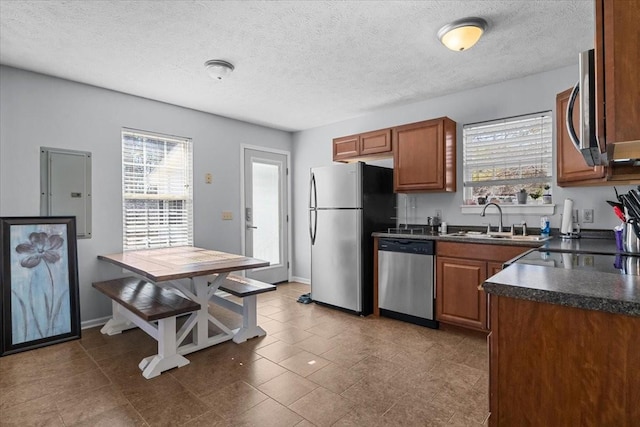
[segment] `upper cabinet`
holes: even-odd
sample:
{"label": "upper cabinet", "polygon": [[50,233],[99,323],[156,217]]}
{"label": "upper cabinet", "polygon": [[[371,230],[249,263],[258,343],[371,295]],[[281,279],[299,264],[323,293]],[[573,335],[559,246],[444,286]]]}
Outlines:
{"label": "upper cabinet", "polygon": [[456,192],[456,123],[447,117],[441,118],[385,129],[333,139],[333,160],[340,162],[365,161],[371,159],[394,157],[394,191],[399,193],[416,192]]}
{"label": "upper cabinet", "polygon": [[599,140],[604,141],[607,145],[620,142],[640,140],[640,68],[640,33],[638,26],[640,19],[640,2],[620,0],[596,0],[595,70],[596,74],[596,105],[597,131]]}
{"label": "upper cabinet", "polygon": [[[634,184],[640,182],[640,167],[636,166],[633,160],[640,158],[640,119],[640,72],[640,32],[637,27],[640,20],[640,2],[619,0],[595,0],[596,23],[595,40],[595,84],[596,132],[601,148],[606,150],[610,157],[615,150],[615,158],[632,160],[611,162],[606,166],[589,167],[578,153],[568,135],[565,124],[565,118],[570,91],[564,91],[556,96],[557,180],[559,186]],[[579,109],[574,109],[573,123],[578,123]]]}
{"label": "upper cabinet", "polygon": [[351,136],[342,137],[333,139],[333,161],[345,161],[353,159],[359,156],[359,135],[353,135]]}
{"label": "upper cabinet", "polygon": [[[593,167],[586,165],[583,155],[575,146],[569,136],[566,126],[566,120],[565,120],[571,88],[561,93],[556,96],[556,111],[557,165],[557,184],[560,186],[571,186],[604,183],[605,173],[605,166],[595,166]],[[574,108],[573,113],[574,124],[579,121],[579,110]]]}
{"label": "upper cabinet", "polygon": [[392,129],[394,164],[394,191],[399,192],[456,192],[456,123],[448,118],[444,117],[427,121],[400,126]]}
{"label": "upper cabinet", "polygon": [[391,157],[392,150],[391,133],[391,129],[383,129],[362,134],[337,138],[333,140],[333,160],[343,162],[364,160],[365,159]]}

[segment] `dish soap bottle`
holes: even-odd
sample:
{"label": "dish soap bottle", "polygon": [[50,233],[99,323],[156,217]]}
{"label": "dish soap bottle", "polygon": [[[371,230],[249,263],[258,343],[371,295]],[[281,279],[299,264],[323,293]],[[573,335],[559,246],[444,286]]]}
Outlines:
{"label": "dish soap bottle", "polygon": [[540,222],[541,236],[544,237],[549,237],[550,233],[550,222],[548,217],[544,216],[545,217],[541,217]]}

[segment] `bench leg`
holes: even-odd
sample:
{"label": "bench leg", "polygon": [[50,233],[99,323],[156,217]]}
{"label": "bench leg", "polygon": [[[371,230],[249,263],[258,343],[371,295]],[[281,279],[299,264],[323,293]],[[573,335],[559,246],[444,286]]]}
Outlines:
{"label": "bench leg", "polygon": [[243,313],[243,327],[238,330],[234,335],[233,340],[236,343],[242,343],[249,339],[260,336],[266,335],[266,333],[262,328],[257,325],[257,295],[251,295],[243,298],[243,303],[242,307]]}
{"label": "bench leg", "polygon": [[184,356],[177,354],[176,329],[176,317],[169,317],[158,321],[158,354],[145,358],[140,362],[139,367],[143,372],[143,376],[148,379],[158,376],[163,372],[170,369],[187,365],[190,362]]}
{"label": "bench leg", "polygon": [[112,300],[112,317],[101,329],[101,334],[113,335],[120,334],[122,331],[134,328],[137,326],[121,314],[120,308],[120,304]]}

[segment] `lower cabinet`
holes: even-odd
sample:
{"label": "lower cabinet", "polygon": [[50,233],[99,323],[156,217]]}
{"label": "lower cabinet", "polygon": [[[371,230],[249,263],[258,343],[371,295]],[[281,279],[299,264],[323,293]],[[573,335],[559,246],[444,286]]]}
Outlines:
{"label": "lower cabinet", "polygon": [[487,306],[487,296],[480,286],[486,279],[501,270],[503,263],[527,251],[530,247],[499,245],[438,242],[436,253],[436,319],[441,322],[482,331],[488,331]]}
{"label": "lower cabinet", "polygon": [[491,331],[489,338],[490,366],[489,382],[490,404],[489,426],[640,426],[640,342],[638,338],[640,329],[640,317],[617,314],[491,295],[490,305]]}

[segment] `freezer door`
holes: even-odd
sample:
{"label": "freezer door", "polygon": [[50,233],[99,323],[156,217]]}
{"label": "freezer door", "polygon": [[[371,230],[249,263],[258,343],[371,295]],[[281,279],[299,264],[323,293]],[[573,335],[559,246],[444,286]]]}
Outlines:
{"label": "freezer door", "polygon": [[362,312],[362,279],[361,275],[362,251],[361,243],[362,223],[362,217],[361,210],[341,210],[317,210],[317,230],[315,242],[312,246],[311,255],[311,296],[313,300],[348,309],[357,312]]}
{"label": "freezer door", "polygon": [[311,179],[313,187],[311,189],[311,200],[310,207],[317,207],[318,209],[329,208],[358,208],[362,207],[362,163],[354,163],[312,168],[311,171]]}

